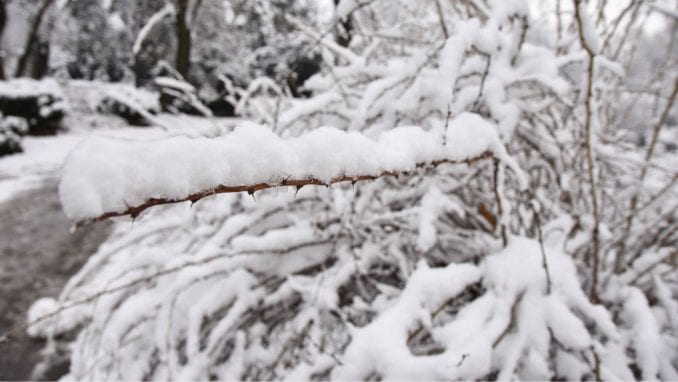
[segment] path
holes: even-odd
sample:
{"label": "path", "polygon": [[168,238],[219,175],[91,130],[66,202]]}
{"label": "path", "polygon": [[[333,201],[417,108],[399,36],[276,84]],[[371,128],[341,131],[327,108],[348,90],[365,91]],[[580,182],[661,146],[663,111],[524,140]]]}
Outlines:
{"label": "path", "polygon": [[[106,223],[92,225],[80,228],[73,234],[69,233],[70,224],[61,210],[54,181],[44,187],[23,193],[11,200],[0,203],[0,334],[6,331],[12,326],[25,320],[26,313],[32,302],[41,297],[51,296],[56,297],[65,283],[81,266],[87,258],[109,234],[112,225]],[[30,379],[33,368],[40,359],[40,351],[44,345],[43,341],[28,337],[25,333],[21,333],[6,343],[0,345],[0,380],[25,380]],[[43,378],[55,379],[67,371],[68,364],[66,360],[53,366]]]}

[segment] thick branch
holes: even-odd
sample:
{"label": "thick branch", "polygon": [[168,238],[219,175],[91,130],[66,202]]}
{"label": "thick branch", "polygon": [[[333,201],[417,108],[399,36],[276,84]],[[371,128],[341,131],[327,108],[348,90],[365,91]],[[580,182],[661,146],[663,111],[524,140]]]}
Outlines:
{"label": "thick branch", "polygon": [[[327,184],[317,179],[285,179],[278,183],[261,183],[246,185],[221,185],[211,189],[195,193],[179,199],[151,198],[138,205],[129,207],[127,210],[119,212],[107,212],[95,218],[78,222],[75,227],[92,222],[105,220],[110,218],[130,215],[133,219],[138,216],[147,209],[154,206],[184,202],[190,201],[194,203],[204,198],[217,194],[228,193],[246,192],[253,194],[257,191],[284,186],[292,186],[298,189],[308,185],[325,186],[329,186],[336,183],[372,180],[387,176],[398,177],[402,175],[409,175],[411,171],[385,171],[377,175],[345,175],[334,178]],[[477,161],[494,157],[492,153],[488,151],[478,156],[457,161],[453,160],[442,160],[426,163],[421,163],[417,164],[417,168],[423,168],[436,167],[443,164],[470,164]]]}

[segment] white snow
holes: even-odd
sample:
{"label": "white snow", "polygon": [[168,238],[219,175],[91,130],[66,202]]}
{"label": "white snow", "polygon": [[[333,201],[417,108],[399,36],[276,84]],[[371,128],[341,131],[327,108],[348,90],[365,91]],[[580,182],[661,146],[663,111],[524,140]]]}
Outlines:
{"label": "white snow", "polygon": [[43,95],[51,95],[58,99],[63,98],[63,93],[60,85],[55,79],[51,79],[36,80],[24,78],[20,78],[7,81],[0,81],[0,93],[3,97],[14,98],[36,97]]}
{"label": "white snow", "polygon": [[77,326],[84,316],[83,307],[61,311],[59,304],[54,298],[46,297],[38,300],[33,303],[27,313],[27,321],[30,322],[42,319],[42,320],[28,328],[28,335],[34,337],[45,337],[52,333],[62,333],[71,330]]}
{"label": "white snow", "polygon": [[190,93],[196,91],[194,86],[184,81],[179,80],[169,77],[157,77],[153,80],[158,86],[162,87],[166,87],[175,89]]}
{"label": "white snow", "polygon": [[[373,372],[379,373],[385,380],[396,379],[411,379],[431,380],[447,378],[454,379],[464,379],[471,375],[482,375],[482,363],[489,367],[482,353],[470,354],[470,359],[460,368],[454,367],[462,358],[462,354],[456,350],[436,356],[426,357],[414,357],[407,346],[408,335],[420,324],[426,327],[430,326],[432,318],[430,312],[436,309],[442,304],[462,291],[466,287],[479,279],[480,273],[476,267],[466,264],[452,264],[443,268],[429,268],[425,262],[421,260],[394,306],[384,312],[367,326],[357,330],[342,360],[342,365],[334,369],[331,379],[344,380],[363,380]],[[475,358],[480,358],[480,365],[473,362]]]}
{"label": "white snow", "polygon": [[152,29],[166,17],[168,17],[174,14],[175,10],[174,6],[172,2],[168,2],[162,9],[150,17],[146,24],[141,28],[133,45],[132,51],[136,56],[139,52],[143,43]]}
{"label": "white snow", "polygon": [[69,151],[84,138],[80,135],[63,135],[55,137],[25,137],[22,141],[24,152],[10,155],[0,159],[0,203],[10,200],[16,195],[24,191],[41,187],[46,179],[54,178],[59,175],[59,171]]}
{"label": "white snow", "polygon": [[583,41],[587,48],[594,54],[598,53],[599,46],[598,39],[598,35],[594,24],[589,15],[587,8],[587,2],[581,1],[578,5],[579,15],[581,22]]}
{"label": "white snow", "polygon": [[360,2],[356,0],[341,0],[336,7],[335,12],[337,19],[343,19],[347,16],[354,10],[356,9]]}
{"label": "white snow", "polygon": [[159,94],[145,89],[135,87],[130,84],[119,83],[121,84],[107,84],[100,93],[102,97],[95,101],[99,102],[107,97],[117,101],[135,110],[158,112],[160,111]]}
{"label": "white snow", "polygon": [[417,240],[417,248],[421,251],[425,252],[431,249],[437,241],[437,232],[435,224],[441,214],[448,212],[453,212],[462,217],[466,214],[460,204],[449,196],[441,192],[439,188],[432,186],[422,199],[419,215],[419,234]]}
{"label": "white snow", "polygon": [[375,140],[357,132],[345,132],[331,127],[322,127],[295,138],[282,139],[265,127],[245,122],[228,135],[216,138],[201,138],[175,137],[151,142],[93,137],[80,144],[67,158],[59,191],[62,205],[68,217],[77,220],[92,218],[107,212],[122,212],[151,198],[179,200],[189,195],[220,186],[248,186],[260,183],[276,184],[285,179],[316,179],[326,183],[342,176],[379,175],[385,172],[401,172],[414,170],[418,165],[443,160],[461,161],[490,152],[510,166],[520,179],[525,179],[521,171],[506,151],[493,125],[476,115],[464,112],[451,123],[447,132],[447,145],[442,144],[442,132],[436,130],[426,131],[417,127],[399,127],[384,132]]}

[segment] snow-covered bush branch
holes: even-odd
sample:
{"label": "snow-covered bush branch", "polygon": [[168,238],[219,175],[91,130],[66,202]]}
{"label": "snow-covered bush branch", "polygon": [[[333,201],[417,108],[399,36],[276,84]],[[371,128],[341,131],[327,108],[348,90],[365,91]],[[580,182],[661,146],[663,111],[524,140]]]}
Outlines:
{"label": "snow-covered bush branch", "polygon": [[[136,216],[150,206],[181,201],[196,202],[205,197],[219,193],[248,191],[251,195],[260,190],[280,186],[328,185],[346,181],[372,180],[379,177],[404,175],[419,168],[432,167],[447,163],[467,163],[493,156],[512,169],[524,188],[528,182],[516,162],[508,155],[493,125],[474,114],[465,113],[452,120],[447,131],[427,131],[414,127],[395,128],[386,131],[375,141],[357,132],[346,133],[338,129],[320,128],[293,139],[282,140],[267,128],[249,124],[236,128],[234,132],[224,137],[195,139],[184,137],[177,137],[151,142],[132,142],[128,140],[92,139],[81,144],[69,155],[59,191],[64,210],[69,217],[76,220],[97,219],[126,215]],[[174,174],[170,178],[158,174]]]}

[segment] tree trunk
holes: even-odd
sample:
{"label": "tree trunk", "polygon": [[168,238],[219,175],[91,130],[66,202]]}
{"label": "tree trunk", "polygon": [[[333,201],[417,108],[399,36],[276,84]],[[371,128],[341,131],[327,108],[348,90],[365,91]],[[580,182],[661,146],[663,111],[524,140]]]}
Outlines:
{"label": "tree trunk", "polygon": [[49,41],[39,38],[34,48],[33,57],[31,64],[30,73],[30,77],[35,79],[39,79],[44,77],[48,74],[49,68],[49,54],[50,48]]}
{"label": "tree trunk", "polygon": [[187,23],[187,13],[189,0],[177,0],[176,21],[177,50],[176,61],[176,70],[187,80],[190,68],[191,37],[190,30]]}
{"label": "tree trunk", "polygon": [[53,2],[53,0],[44,0],[38,11],[32,24],[23,50],[18,62],[15,72],[15,77],[20,77],[25,74],[28,63],[38,39],[39,30],[45,14]]}
{"label": "tree trunk", "polygon": [[5,52],[2,49],[2,38],[6,21],[6,6],[4,0],[0,0],[0,80],[5,80],[4,61],[4,56]]}

